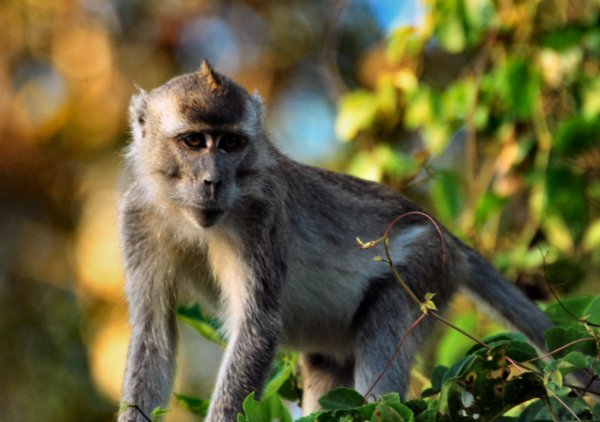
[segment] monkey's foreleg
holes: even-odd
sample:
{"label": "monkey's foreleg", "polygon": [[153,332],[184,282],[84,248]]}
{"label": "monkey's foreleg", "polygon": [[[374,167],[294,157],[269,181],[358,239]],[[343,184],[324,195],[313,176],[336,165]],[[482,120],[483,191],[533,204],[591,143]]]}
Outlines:
{"label": "monkey's foreleg", "polygon": [[[119,417],[120,422],[141,421],[148,421],[141,413],[150,418],[151,411],[158,406],[167,406],[173,382],[175,365],[176,337],[175,317],[174,312],[167,316],[149,315],[147,321],[141,325],[134,325],[128,353],[124,384],[122,394],[124,404],[129,406]],[[166,318],[160,322],[157,318]]]}
{"label": "monkey's foreleg", "polygon": [[262,309],[258,309],[256,305],[250,305],[252,309],[248,311],[235,329],[225,353],[224,360],[221,367],[207,420],[211,422],[220,422],[235,421],[238,413],[242,411],[242,404],[247,395],[254,391],[258,400],[271,366],[282,331],[282,325],[279,315],[275,312]]}
{"label": "monkey's foreleg", "polygon": [[[177,335],[176,324],[176,305],[177,297],[174,271],[169,259],[164,258],[168,255],[151,241],[152,237],[142,230],[124,230],[123,241],[125,255],[126,287],[132,331],[129,347],[122,393],[123,405],[130,405],[120,417],[118,421],[147,421],[141,412],[148,418],[155,407],[168,405],[174,377]],[[135,228],[134,221],[125,227]]]}

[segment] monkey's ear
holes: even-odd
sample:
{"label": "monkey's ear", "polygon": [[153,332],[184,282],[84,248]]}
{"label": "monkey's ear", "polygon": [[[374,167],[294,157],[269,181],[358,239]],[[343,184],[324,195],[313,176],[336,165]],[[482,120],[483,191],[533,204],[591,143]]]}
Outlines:
{"label": "monkey's ear", "polygon": [[222,79],[220,75],[214,70],[206,59],[204,59],[200,67],[197,72],[211,90],[216,91],[220,88],[222,83]]}
{"label": "monkey's ear", "polygon": [[141,139],[145,133],[145,129],[147,110],[147,100],[148,94],[142,89],[138,87],[139,93],[133,96],[132,97],[129,107],[129,114],[131,129],[133,133],[134,139]]}

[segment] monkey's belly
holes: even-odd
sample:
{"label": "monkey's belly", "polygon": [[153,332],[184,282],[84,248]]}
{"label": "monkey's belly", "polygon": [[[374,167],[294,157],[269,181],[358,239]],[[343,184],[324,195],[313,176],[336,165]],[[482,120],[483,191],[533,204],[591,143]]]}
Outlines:
{"label": "monkey's belly", "polygon": [[[377,272],[368,271],[374,266],[349,265],[344,267],[331,264],[319,266],[315,265],[305,266],[306,262],[292,264],[289,279],[283,296],[284,346],[295,350],[324,353],[342,356],[349,354],[354,347],[354,335],[353,320],[370,277]],[[312,268],[311,273],[306,273],[305,268]]]}

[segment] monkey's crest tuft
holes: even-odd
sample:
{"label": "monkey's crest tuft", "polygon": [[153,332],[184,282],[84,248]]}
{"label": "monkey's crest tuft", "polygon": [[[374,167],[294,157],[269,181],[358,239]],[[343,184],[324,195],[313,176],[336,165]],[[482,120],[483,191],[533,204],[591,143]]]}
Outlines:
{"label": "monkey's crest tuft", "polygon": [[215,93],[219,93],[222,89],[222,81],[221,77],[212,67],[205,58],[197,72],[206,84],[209,89]]}

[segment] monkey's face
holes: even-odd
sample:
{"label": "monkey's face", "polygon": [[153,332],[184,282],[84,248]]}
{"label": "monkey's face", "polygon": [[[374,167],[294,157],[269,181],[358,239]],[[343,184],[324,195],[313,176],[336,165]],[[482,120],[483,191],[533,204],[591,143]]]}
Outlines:
{"label": "monkey's face", "polygon": [[205,62],[198,72],[179,77],[148,93],[143,93],[133,98],[130,109],[134,139],[128,154],[138,180],[150,195],[151,200],[178,210],[201,227],[205,228],[215,225],[229,212],[244,193],[245,179],[249,176],[255,174],[260,163],[262,136],[262,104],[259,97],[250,96],[245,90],[230,80],[212,70]]}

